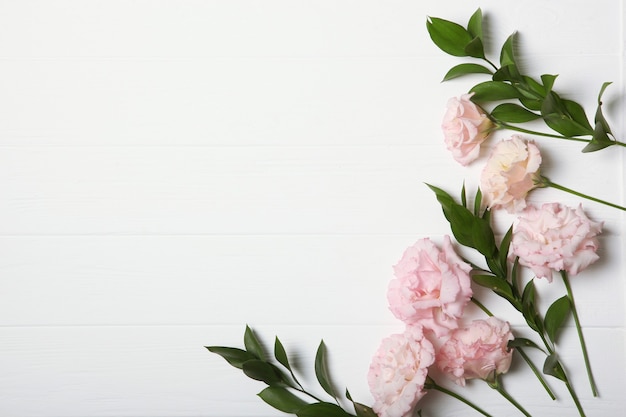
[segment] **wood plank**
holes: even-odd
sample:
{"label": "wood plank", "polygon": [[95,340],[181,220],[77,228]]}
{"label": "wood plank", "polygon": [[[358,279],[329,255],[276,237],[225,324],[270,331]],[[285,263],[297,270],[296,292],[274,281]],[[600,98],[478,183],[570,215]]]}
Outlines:
{"label": "wood plank", "polygon": [[[0,413],[17,417],[58,415],[69,416],[180,416],[203,415],[209,417],[277,417],[281,414],[262,403],[254,394],[263,389],[263,384],[251,381],[220,358],[207,352],[202,346],[216,344],[242,346],[243,327],[236,326],[62,327],[0,328],[0,364],[3,371],[0,375]],[[323,338],[327,346],[334,380],[339,388],[348,387],[355,398],[371,404],[365,378],[371,357],[382,337],[401,330],[396,326],[286,326],[264,325],[255,327],[260,338],[270,345],[277,334],[301,372],[303,382],[318,394],[323,395],[313,376],[313,360],[319,340]],[[571,365],[569,370],[575,386],[589,415],[618,415],[623,399],[624,373],[614,370],[625,369],[623,329],[598,328],[586,330],[593,363],[602,399],[592,399],[587,389],[585,372],[575,340],[567,336],[562,357],[564,362]],[[553,403],[518,358],[506,387],[535,415],[575,415],[574,408],[558,383],[550,382],[563,401]],[[512,413],[512,409],[484,384],[469,384],[465,390],[446,383],[452,389],[471,397],[497,415]],[[425,412],[450,415],[468,415],[465,406],[429,393],[422,402]]]}
{"label": "wood plank", "polygon": [[[0,275],[8,278],[1,281],[0,325],[55,325],[196,324],[243,324],[249,322],[302,325],[343,323],[360,326],[393,324],[397,321],[388,310],[386,295],[388,282],[393,278],[392,266],[399,260],[405,248],[424,235],[304,235],[264,236],[134,236],[0,237]],[[602,260],[571,280],[585,327],[625,326],[620,237],[602,237]],[[476,287],[476,296],[494,312],[519,325],[525,324],[522,318],[502,300],[487,291]],[[544,312],[550,302],[566,293],[558,278],[551,285],[541,279],[536,284]],[[467,310],[478,317],[483,315],[471,307]],[[441,236],[430,236],[436,242],[441,242]],[[472,252],[462,251],[467,256]]]}
{"label": "wood plank", "polygon": [[[181,2],[174,0],[154,2],[147,0],[76,1],[72,0],[43,1],[25,0],[3,4],[0,38],[13,41],[1,43],[0,56],[16,58],[45,57],[172,57],[219,56],[404,56],[421,51],[434,52],[431,44],[417,41],[423,39],[426,16],[442,16],[454,20],[464,20],[476,9],[476,5],[460,0],[445,2],[416,2],[408,0],[396,1],[392,6],[376,1],[311,1],[274,0],[262,5],[250,0],[214,1],[197,0]],[[512,5],[493,0],[485,0],[481,5],[488,14],[498,18],[490,20],[490,28],[498,39],[503,39],[518,29],[541,55],[564,54],[594,54],[620,50],[620,17],[614,0],[599,0],[591,4],[583,0],[570,0],[564,8],[560,2],[550,3],[536,0]],[[560,36],[552,36],[550,43],[544,42],[546,32],[557,29]],[[605,42],[598,42],[590,34],[600,34]]]}
{"label": "wood plank", "polygon": [[[448,232],[438,204],[424,182],[441,186],[457,197],[464,180],[470,190],[474,190],[479,178],[480,163],[467,170],[453,162],[440,142],[411,146],[309,147],[10,147],[0,154],[0,194],[4,197],[0,209],[0,217],[12,221],[0,223],[0,235],[103,234],[349,234],[385,233],[442,234]],[[607,152],[584,159],[586,170],[579,170],[575,161],[584,157],[569,144],[549,143],[543,147],[546,160],[544,173],[563,183],[603,198],[617,200],[621,184],[598,180],[589,173],[601,172],[603,177],[620,178],[620,153]],[[616,233],[621,226],[620,213],[605,206],[585,204],[593,218],[605,220],[607,232]],[[553,190],[539,190],[532,194],[535,202],[560,200],[566,204],[578,204],[581,199]],[[569,168],[554,163],[568,157]]]}
{"label": "wood plank", "polygon": [[[151,146],[266,146],[409,145],[442,142],[438,122],[443,116],[447,99],[465,92],[470,85],[467,79],[440,84],[443,74],[458,61],[445,55],[431,56],[422,54],[416,56],[384,57],[250,57],[232,58],[214,57],[170,60],[158,59],[61,59],[3,60],[0,69],[0,88],[4,95],[0,103],[0,145]],[[620,56],[617,52],[581,61],[580,55],[544,57],[525,63],[528,73],[537,76],[543,72],[561,73],[555,88],[569,93],[567,97],[581,101],[593,115],[598,90],[604,81],[620,82]],[[609,104],[620,92],[618,83],[607,90],[606,99]],[[618,108],[608,106],[607,118],[619,120]],[[473,77],[475,82],[486,78]]]}

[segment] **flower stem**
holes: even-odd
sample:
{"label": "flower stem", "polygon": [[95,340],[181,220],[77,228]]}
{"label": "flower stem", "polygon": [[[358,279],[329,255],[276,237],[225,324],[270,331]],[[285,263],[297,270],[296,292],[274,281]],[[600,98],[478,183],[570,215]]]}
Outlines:
{"label": "flower stem", "polygon": [[[571,137],[560,135],[547,133],[543,132],[535,131],[523,128],[500,121],[491,117],[491,119],[494,123],[497,129],[502,128],[523,133],[539,136],[558,139],[574,141],[578,142],[589,143],[593,141],[591,139],[587,139],[576,137]],[[626,143],[615,140],[611,140],[611,145],[616,145],[626,147]]]}
{"label": "flower stem", "polygon": [[[569,393],[573,400],[581,417],[585,417],[584,411],[576,393],[570,383],[567,375],[559,361],[558,363],[562,373],[561,377],[556,376],[559,380],[563,381],[567,388]],[[550,355],[554,355],[555,351],[548,342],[543,332],[538,332],[544,344]],[[545,367],[544,372],[545,374]]]}
{"label": "flower stem", "polygon": [[428,376],[426,382],[424,386],[427,389],[433,389],[443,393],[452,397],[460,401],[469,406],[478,412],[487,417],[494,417],[479,407],[463,397],[458,394],[443,387],[439,385]]}
{"label": "flower stem", "polygon": [[570,393],[570,394],[574,401],[580,416],[582,417],[586,417],[581,404],[578,398],[569,381],[564,381],[567,388]]}
{"label": "flower stem", "polygon": [[626,207],[622,206],[584,194],[563,186],[555,183],[551,181],[547,178],[542,176],[536,183],[539,187],[551,187],[577,196],[583,198],[599,203],[621,210],[626,212]]}
{"label": "flower stem", "polygon": [[321,399],[316,396],[315,395],[308,392],[305,389],[296,387],[294,386],[292,386],[290,387],[297,391],[310,397],[318,402],[323,402],[325,401]]}
{"label": "flower stem", "polygon": [[517,401],[506,392],[500,383],[497,375],[494,382],[486,382],[499,393],[527,417],[532,417]]}
{"label": "flower stem", "polygon": [[474,297],[472,297],[471,300],[474,304],[480,308],[487,316],[492,317],[493,315],[483,304]]}
{"label": "flower stem", "polygon": [[498,71],[499,68],[492,62],[488,59],[485,57],[482,59],[489,64],[494,68],[494,70]]}
{"label": "flower stem", "polygon": [[569,137],[561,135],[552,134],[530,130],[496,120],[494,122],[498,128],[502,128],[523,133],[552,138],[574,141],[588,143],[592,140],[586,139],[573,137]]}
{"label": "flower stem", "polygon": [[596,384],[592,373],[589,359],[585,341],[577,312],[576,306],[574,301],[573,294],[567,273],[566,271],[561,271],[561,275],[566,288],[568,297],[570,302],[572,312],[581,346],[587,373],[592,392],[594,397],[597,397],[598,395]]}
{"label": "flower stem", "polygon": [[552,400],[557,400],[555,395],[541,374],[521,347],[515,347],[516,351],[519,353],[529,366],[548,394]]}

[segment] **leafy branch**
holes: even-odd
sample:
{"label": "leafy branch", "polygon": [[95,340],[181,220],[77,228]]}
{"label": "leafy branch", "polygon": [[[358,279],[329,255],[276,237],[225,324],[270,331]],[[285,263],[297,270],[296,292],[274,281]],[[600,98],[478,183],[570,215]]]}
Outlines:
{"label": "leafy branch", "polygon": [[222,357],[232,366],[242,370],[245,375],[252,379],[263,382],[268,386],[257,394],[267,404],[280,411],[300,417],[376,417],[375,413],[369,406],[353,401],[347,389],[345,395],[354,407],[355,415],[342,408],[338,396],[333,388],[328,371],[326,349],[323,340],[317,350],[314,366],[317,381],[325,392],[334,399],[335,403],[323,400],[305,389],[298,380],[288,358],[286,351],[279,339],[275,337],[274,352],[274,358],[282,368],[266,357],[263,347],[250,327],[246,326],[244,337],[244,343],[245,349],[219,346],[205,346],[209,351]]}
{"label": "leafy branch", "polygon": [[[481,9],[476,9],[465,28],[457,23],[439,18],[431,17],[427,20],[427,29],[432,40],[440,49],[448,54],[458,57],[478,59],[485,64],[473,62],[459,64],[450,69],[444,76],[443,82],[470,74],[490,75],[491,80],[482,82],[469,89],[473,95],[471,100],[482,107],[484,104],[504,102],[497,105],[489,112],[485,110],[494,124],[496,129],[500,128],[554,138],[585,142],[582,152],[593,152],[615,145],[626,147],[626,143],[618,141],[614,136],[602,110],[602,95],[611,82],[606,82],[601,86],[598,98],[593,127],[583,107],[577,102],[561,97],[553,88],[557,75],[544,74],[538,79],[525,75],[520,71],[514,49],[515,33],[508,37],[501,48],[498,66],[486,57],[484,49],[484,41]],[[553,134],[523,129],[516,124],[542,119],[546,126],[558,134]]]}

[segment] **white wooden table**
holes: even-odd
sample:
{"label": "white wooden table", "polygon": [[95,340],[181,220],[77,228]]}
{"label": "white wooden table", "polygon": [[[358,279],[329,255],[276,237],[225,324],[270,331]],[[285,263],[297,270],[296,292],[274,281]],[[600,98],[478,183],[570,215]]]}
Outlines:
{"label": "white wooden table", "polygon": [[[518,29],[520,60],[528,74],[559,73],[557,88],[592,108],[603,81],[614,81],[606,95],[607,114],[620,138],[624,141],[624,2],[569,0],[515,2],[311,0],[150,1],[126,0],[3,0],[0,9],[0,415],[18,417],[143,416],[280,417],[254,395],[263,388],[203,349],[203,345],[241,345],[244,326],[249,323],[270,346],[277,334],[311,381],[316,344],[323,338],[329,350],[334,379],[360,402],[371,403],[366,381],[367,367],[380,339],[402,328],[386,307],[386,287],[403,249],[423,236],[439,239],[450,231],[425,181],[454,192],[465,182],[475,188],[478,168],[465,169],[454,163],[442,143],[439,125],[447,98],[467,91],[473,79],[440,84],[444,72],[459,61],[436,50],[424,29],[427,14],[464,22],[479,5],[483,9],[494,52],[511,32]],[[572,280],[602,399],[591,399],[573,329],[567,330],[563,356],[589,416],[621,416],[626,405],[624,216],[611,209],[585,204],[591,218],[605,221],[601,253],[603,260]],[[582,155],[576,145],[540,140],[550,179],[625,204],[625,152],[619,150]],[[551,403],[525,368],[517,365],[507,387],[537,417],[577,415],[564,390],[553,384],[563,401]],[[467,416],[467,408],[431,393],[422,402],[427,416]],[[499,417],[513,412],[497,395],[474,384],[468,395]],[[532,193],[533,202],[558,200],[573,205],[580,201],[548,189]],[[496,301],[489,307],[506,317],[508,307]],[[523,322],[511,320],[517,330],[523,332]]]}

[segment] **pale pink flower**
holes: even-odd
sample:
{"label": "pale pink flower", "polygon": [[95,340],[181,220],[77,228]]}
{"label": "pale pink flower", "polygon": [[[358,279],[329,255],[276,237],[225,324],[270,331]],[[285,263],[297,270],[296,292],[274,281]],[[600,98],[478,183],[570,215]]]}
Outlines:
{"label": "pale pink flower", "polygon": [[488,208],[504,208],[511,213],[518,212],[526,206],[525,197],[536,185],[536,181],[540,179],[539,170],[542,159],[538,147],[531,142],[525,141],[515,134],[511,139],[499,142],[494,148],[481,175],[480,186],[484,201]]}
{"label": "pale pink flower", "polygon": [[602,223],[590,220],[583,211],[581,204],[576,208],[567,207],[558,203],[548,203],[542,205],[540,209],[530,205],[523,211],[514,226],[510,252],[513,256],[518,256],[520,264],[531,268],[536,276],[545,278],[552,282],[552,271],[566,271],[573,276],[597,260],[598,239],[595,237],[602,232]]}
{"label": "pale pink flower", "polygon": [[406,249],[400,261],[394,267],[395,278],[389,284],[387,296],[392,313],[399,319],[408,324],[417,324],[433,332],[439,337],[447,334],[450,330],[458,327],[458,319],[462,316],[464,308],[472,296],[470,272],[471,266],[461,260],[454,250],[449,237],[445,235],[441,251],[429,238],[419,240],[416,244]]}
{"label": "pale pink flower", "polygon": [[464,386],[467,379],[481,379],[491,382],[495,381],[496,375],[506,373],[509,369],[512,358],[512,352],[507,345],[509,341],[514,339],[508,322],[502,321],[492,316],[485,320],[475,320],[467,327],[451,332],[450,337],[437,352],[436,361],[438,368],[459,385]]}
{"label": "pale pink flower", "polygon": [[462,165],[467,165],[478,157],[481,143],[487,138],[493,126],[492,122],[481,110],[477,105],[470,101],[472,94],[464,94],[458,98],[454,97],[450,99],[447,104],[447,109],[441,126],[444,134],[444,141],[448,150],[452,153],[453,158]]}
{"label": "pale pink flower", "polygon": [[375,401],[372,407],[379,417],[407,417],[412,416],[416,404],[426,393],[424,385],[427,374],[427,368],[434,363],[434,346],[424,336],[421,328],[417,326],[408,326],[403,334],[395,334],[384,339],[372,360],[368,374],[368,384]]}

